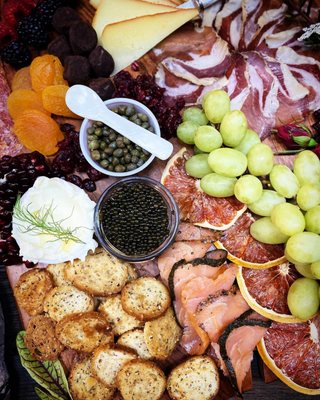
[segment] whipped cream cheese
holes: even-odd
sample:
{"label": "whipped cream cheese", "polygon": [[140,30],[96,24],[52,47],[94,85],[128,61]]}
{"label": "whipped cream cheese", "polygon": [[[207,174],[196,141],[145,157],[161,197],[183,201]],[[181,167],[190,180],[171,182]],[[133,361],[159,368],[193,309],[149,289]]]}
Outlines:
{"label": "whipped cream cheese", "polygon": [[13,212],[12,227],[12,234],[20,248],[20,256],[26,261],[48,263],[55,263],[71,261],[77,258],[84,259],[90,249],[94,251],[98,243],[93,239],[94,227],[94,212],[95,204],[82,189],[71,183],[58,178],[38,177],[34,184],[21,198],[16,204]]}

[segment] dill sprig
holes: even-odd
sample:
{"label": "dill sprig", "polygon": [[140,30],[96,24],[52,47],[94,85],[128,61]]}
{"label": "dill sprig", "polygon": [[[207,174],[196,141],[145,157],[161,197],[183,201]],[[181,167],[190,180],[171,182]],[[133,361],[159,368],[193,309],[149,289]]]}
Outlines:
{"label": "dill sprig", "polygon": [[59,240],[61,240],[66,243],[70,241],[77,243],[84,243],[75,234],[79,227],[72,229],[68,227],[66,228],[61,225],[66,220],[71,217],[72,213],[69,217],[59,220],[54,220],[53,214],[55,209],[52,202],[48,207],[44,206],[36,212],[31,212],[29,209],[29,205],[26,207],[22,207],[20,196],[18,196],[13,211],[14,217],[23,223],[23,225],[18,225],[22,233],[30,233],[36,235],[51,235],[56,238],[52,242]]}

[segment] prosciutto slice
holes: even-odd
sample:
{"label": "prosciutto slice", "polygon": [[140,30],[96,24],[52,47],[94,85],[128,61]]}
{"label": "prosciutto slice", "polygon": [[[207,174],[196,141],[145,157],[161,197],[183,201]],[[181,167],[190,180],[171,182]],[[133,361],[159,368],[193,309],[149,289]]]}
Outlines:
{"label": "prosciutto slice", "polygon": [[299,18],[287,19],[288,8],[281,0],[246,0],[230,0],[220,3],[220,9],[217,4],[208,10],[202,28],[194,28],[190,25],[181,29],[160,44],[150,56],[158,65],[156,76],[157,83],[166,90],[167,97],[173,101],[182,95],[188,104],[201,104],[204,94],[213,89],[225,89],[230,96],[232,109],[241,109],[247,116],[250,128],[258,132],[262,139],[269,135],[271,128],[301,119],[319,107],[320,101],[320,54],[310,52],[297,39],[301,34],[303,25]]}

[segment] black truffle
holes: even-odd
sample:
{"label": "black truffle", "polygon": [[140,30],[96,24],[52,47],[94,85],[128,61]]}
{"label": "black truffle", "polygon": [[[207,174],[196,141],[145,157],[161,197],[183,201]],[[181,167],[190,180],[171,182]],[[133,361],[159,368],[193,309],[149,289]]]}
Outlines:
{"label": "black truffle", "polygon": [[63,77],[68,81],[70,85],[74,84],[85,83],[89,80],[90,74],[90,66],[89,62],[86,57],[81,56],[77,55],[74,55],[66,57],[64,67],[64,72]]}
{"label": "black truffle", "polygon": [[71,25],[75,22],[77,22],[81,20],[78,14],[73,8],[69,7],[59,7],[53,16],[52,25],[55,30],[60,33],[67,34]]}
{"label": "black truffle", "polygon": [[98,78],[91,80],[89,83],[89,87],[95,91],[102,99],[103,100],[107,100],[111,98],[115,90],[114,84],[113,83],[111,79],[105,78]]}
{"label": "black truffle", "polygon": [[69,30],[69,41],[72,49],[75,54],[84,55],[88,54],[96,47],[97,43],[97,35],[95,31],[90,24],[82,21],[74,22],[71,26]]}
{"label": "black truffle", "polygon": [[48,46],[48,50],[49,54],[52,54],[58,57],[62,63],[63,64],[64,64],[66,57],[67,57],[73,54],[70,46],[66,38],[62,35],[60,35],[51,41]]}
{"label": "black truffle", "polygon": [[89,61],[91,68],[93,72],[96,77],[109,77],[112,72],[114,68],[114,61],[111,55],[104,49],[100,46],[98,46],[90,53],[89,57]]}

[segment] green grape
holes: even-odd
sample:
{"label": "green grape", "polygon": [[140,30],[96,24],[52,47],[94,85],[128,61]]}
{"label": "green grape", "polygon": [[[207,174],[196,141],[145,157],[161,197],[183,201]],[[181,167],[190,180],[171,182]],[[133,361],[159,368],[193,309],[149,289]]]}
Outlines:
{"label": "green grape", "polygon": [[194,154],[197,154],[195,155],[199,154],[203,154],[206,152],[201,151],[195,144],[194,149]]}
{"label": "green grape", "polygon": [[237,146],[241,142],[245,135],[248,126],[246,117],[244,113],[238,110],[233,110],[235,111],[230,111],[226,113],[222,120],[220,127],[220,131],[223,141],[226,146],[233,147]]}
{"label": "green grape", "polygon": [[206,125],[208,124],[208,120],[203,110],[200,109],[196,107],[190,107],[183,111],[183,113],[182,118],[184,122],[189,121],[193,122],[199,125]]}
{"label": "green grape", "polygon": [[304,216],[300,210],[299,207],[289,203],[282,203],[275,206],[274,207],[271,213],[271,220],[278,228],[281,232],[289,236],[302,232],[305,228],[305,221]]}
{"label": "green grape", "polygon": [[285,250],[285,254],[287,258],[290,262],[302,264],[310,264],[319,260],[320,260],[320,236],[314,233],[310,232],[302,232],[294,235],[288,239]]}
{"label": "green grape", "polygon": [[318,294],[319,286],[316,280],[305,278],[299,278],[290,286],[287,299],[289,309],[292,315],[303,320],[309,319],[318,311],[319,305],[319,298]]}
{"label": "green grape", "polygon": [[262,193],[261,197],[256,201],[248,205],[248,208],[254,213],[261,216],[270,216],[273,209],[275,205],[279,204],[284,203],[286,202],[285,198],[281,196],[276,192],[272,190],[263,190]]}
{"label": "green grape", "polygon": [[247,155],[248,163],[248,168],[251,175],[260,176],[269,174],[272,169],[273,165],[273,154],[272,149],[267,144],[260,143],[253,146],[249,151]]}
{"label": "green grape", "polygon": [[298,191],[296,199],[297,203],[302,210],[306,211],[320,204],[320,185],[310,184],[304,184]]}
{"label": "green grape", "polygon": [[287,197],[285,198],[290,198],[294,197],[297,193],[299,188],[299,184],[298,180],[292,171],[285,165],[275,164],[272,169],[269,176],[271,184],[276,191],[282,196]]}
{"label": "green grape", "polygon": [[208,161],[208,154],[197,154],[188,159],[185,164],[185,168],[188,175],[189,175],[196,178],[201,178],[206,175],[213,172],[209,166]]}
{"label": "green grape", "polygon": [[218,130],[216,129],[212,126],[204,125],[206,126],[201,126],[197,129],[194,140],[197,147],[198,148],[202,151],[206,152],[210,152],[213,150],[220,148],[222,144],[222,138]]}
{"label": "green grape", "polygon": [[250,234],[257,240],[263,243],[270,244],[279,244],[284,243],[288,240],[288,236],[283,234],[271,221],[270,217],[264,217],[257,220],[251,224],[250,229]]}
{"label": "green grape", "polygon": [[252,203],[258,200],[261,196],[263,191],[263,187],[261,181],[257,177],[250,175],[242,175],[238,180],[235,186],[234,190],[236,198],[243,203],[248,204]]}
{"label": "green grape", "polygon": [[194,122],[189,121],[185,121],[180,124],[177,129],[177,135],[179,139],[183,142],[187,144],[194,144],[194,140],[195,134],[199,126],[199,125],[194,123]]}
{"label": "green grape", "polygon": [[309,150],[305,150],[298,154],[294,161],[294,173],[298,179],[301,186],[307,183],[318,184],[320,180],[320,162],[316,154]]}
{"label": "green grape", "polygon": [[221,90],[214,90],[209,92],[204,96],[203,103],[203,108],[206,115],[209,121],[213,123],[221,123],[224,116],[230,109],[230,99],[228,95],[225,91]]}
{"label": "green grape", "polygon": [[312,279],[316,279],[314,275],[311,272],[311,265],[314,265],[312,264],[303,264],[295,263],[295,267],[298,272],[303,276]]}
{"label": "green grape", "polygon": [[256,144],[261,143],[261,141],[258,134],[254,131],[250,129],[247,129],[243,139],[240,142],[235,148],[237,150],[243,153],[243,154],[247,155],[250,149]]}
{"label": "green grape", "polygon": [[306,225],[305,227],[306,231],[312,232],[315,233],[320,234],[320,207],[319,205],[317,206],[312,208],[307,211],[305,215],[305,219]]}
{"label": "green grape", "polygon": [[215,173],[210,173],[202,178],[200,182],[200,186],[203,191],[207,194],[216,197],[229,197],[234,195],[234,187],[236,183],[237,179],[235,178],[223,176]]}
{"label": "green grape", "polygon": [[236,150],[228,148],[220,148],[210,152],[208,162],[212,170],[218,174],[225,176],[234,177],[242,175],[245,171],[247,167],[247,161],[246,156],[242,153]]}
{"label": "green grape", "polygon": [[320,279],[320,260],[318,261],[317,261],[311,264],[310,269],[311,273],[313,276],[313,278]]}

